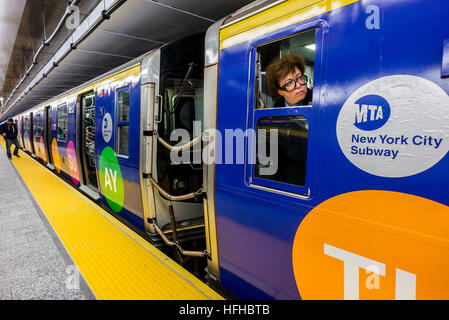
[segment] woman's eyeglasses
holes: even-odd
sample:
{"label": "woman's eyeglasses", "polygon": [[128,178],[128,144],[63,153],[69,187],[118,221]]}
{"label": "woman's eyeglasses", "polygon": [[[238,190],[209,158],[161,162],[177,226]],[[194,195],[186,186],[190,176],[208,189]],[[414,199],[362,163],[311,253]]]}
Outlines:
{"label": "woman's eyeglasses", "polygon": [[301,75],[297,77],[296,76],[295,80],[291,80],[287,81],[284,85],[280,87],[280,89],[285,91],[289,92],[293,91],[298,83],[300,86],[305,85],[307,84],[308,78],[306,75]]}

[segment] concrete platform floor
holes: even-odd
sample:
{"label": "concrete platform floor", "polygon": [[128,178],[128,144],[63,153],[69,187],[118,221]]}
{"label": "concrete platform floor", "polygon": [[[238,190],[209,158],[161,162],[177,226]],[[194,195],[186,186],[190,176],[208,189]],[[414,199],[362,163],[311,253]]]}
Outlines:
{"label": "concrete platform floor", "polygon": [[29,192],[16,170],[7,158],[5,150],[0,146],[0,300],[77,300],[92,299],[78,284],[76,276],[76,268],[71,261],[48,222]]}

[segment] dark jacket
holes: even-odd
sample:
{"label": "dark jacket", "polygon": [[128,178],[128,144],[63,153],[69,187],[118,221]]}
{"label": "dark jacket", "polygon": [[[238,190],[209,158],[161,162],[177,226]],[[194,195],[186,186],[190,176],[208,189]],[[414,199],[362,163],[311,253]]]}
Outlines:
{"label": "dark jacket", "polygon": [[6,121],[4,124],[0,126],[0,134],[3,135],[3,133],[6,133],[6,137],[5,138],[13,140],[17,138],[18,132],[17,128],[17,124],[13,123],[12,124],[8,124]]}
{"label": "dark jacket", "polygon": [[[312,103],[313,90],[308,88],[307,91],[306,95],[304,99],[298,103],[299,106],[304,105],[311,105]],[[277,96],[276,98],[275,96],[273,108],[276,108],[285,107],[285,100],[283,96]]]}

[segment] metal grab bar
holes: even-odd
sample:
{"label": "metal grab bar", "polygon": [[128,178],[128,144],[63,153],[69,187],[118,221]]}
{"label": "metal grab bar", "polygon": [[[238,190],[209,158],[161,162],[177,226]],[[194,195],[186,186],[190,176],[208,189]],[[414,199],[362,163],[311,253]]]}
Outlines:
{"label": "metal grab bar", "polygon": [[204,251],[193,251],[183,250],[182,248],[177,241],[175,242],[170,241],[163,232],[158,226],[155,219],[148,219],[149,222],[153,224],[155,230],[167,246],[178,248],[177,249],[181,255],[187,256],[198,257],[211,257],[210,252],[209,254],[206,250]]}
{"label": "metal grab bar", "polygon": [[153,178],[149,176],[149,179],[153,185],[163,196],[165,198],[169,200],[176,201],[181,201],[193,198],[199,195],[203,192],[202,188],[201,188],[195,192],[179,196],[175,196],[171,195],[164,190],[162,188]]}
{"label": "metal grab bar", "polygon": [[158,135],[158,140],[164,147],[173,152],[179,152],[190,149],[192,147],[199,143],[202,139],[202,137],[201,135],[199,136],[185,144],[180,146],[173,146],[160,137]]}

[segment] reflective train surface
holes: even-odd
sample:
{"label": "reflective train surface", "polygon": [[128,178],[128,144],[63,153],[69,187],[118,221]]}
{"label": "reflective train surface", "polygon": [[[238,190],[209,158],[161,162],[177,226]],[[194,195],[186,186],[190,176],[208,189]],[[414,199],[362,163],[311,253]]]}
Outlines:
{"label": "reflective train surface", "polygon": [[[257,1],[212,25],[205,34],[193,35],[161,47],[74,89],[15,116],[19,129],[19,140],[26,151],[111,212],[140,230],[156,246],[173,249],[180,264],[193,257],[207,264],[207,280],[233,297],[244,299],[449,299],[449,265],[449,155],[449,30],[446,25],[449,17],[449,2],[444,0],[357,1],[353,0],[290,0],[286,1]],[[273,59],[294,51],[304,57],[307,86],[313,93],[311,105],[275,108],[267,86],[266,67]]]}

